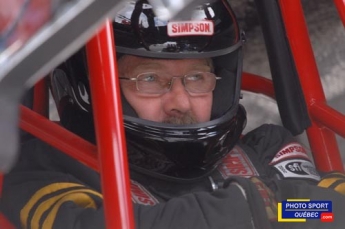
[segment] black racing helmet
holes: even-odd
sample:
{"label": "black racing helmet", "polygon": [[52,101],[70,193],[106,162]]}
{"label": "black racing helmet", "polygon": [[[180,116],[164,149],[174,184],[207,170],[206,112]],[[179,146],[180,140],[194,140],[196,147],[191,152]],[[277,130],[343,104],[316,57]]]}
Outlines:
{"label": "black racing helmet", "polygon": [[[196,124],[180,125],[155,122],[139,118],[124,96],[122,94],[122,102],[129,163],[131,168],[139,172],[155,176],[183,179],[197,178],[208,174],[218,165],[221,160],[234,146],[239,139],[246,122],[246,116],[244,108],[239,104],[240,94],[240,82],[242,71],[242,50],[243,38],[238,26],[235,15],[227,0],[215,0],[198,6],[189,14],[188,18],[180,18],[176,20],[165,20],[146,0],[130,1],[116,15],[113,24],[117,56],[128,55],[162,59],[211,58],[213,62],[214,73],[220,77],[213,92],[213,100],[211,121]],[[55,100],[58,104],[62,125],[94,142],[94,137],[88,129],[85,124],[92,114],[89,98],[89,89],[87,77],[87,67],[85,63],[85,50],[82,49],[68,60],[52,74],[52,89]],[[64,77],[70,85],[61,90],[55,85],[67,85],[61,81]],[[59,91],[71,92],[54,96]]]}

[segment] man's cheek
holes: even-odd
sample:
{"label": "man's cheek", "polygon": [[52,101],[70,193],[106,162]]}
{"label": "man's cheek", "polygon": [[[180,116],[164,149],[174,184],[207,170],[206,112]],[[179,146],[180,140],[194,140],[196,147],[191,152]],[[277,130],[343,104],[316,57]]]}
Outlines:
{"label": "man's cheek", "polygon": [[165,119],[163,118],[165,118],[163,109],[159,102],[155,101],[150,101],[152,102],[146,101],[142,101],[137,107],[137,111],[139,118],[140,118],[152,121],[161,122]]}
{"label": "man's cheek", "polygon": [[204,96],[197,99],[199,100],[192,101],[193,107],[194,108],[193,111],[194,115],[195,115],[198,122],[204,122],[209,121],[211,116],[212,102],[212,96],[210,95],[206,95],[208,96]]}

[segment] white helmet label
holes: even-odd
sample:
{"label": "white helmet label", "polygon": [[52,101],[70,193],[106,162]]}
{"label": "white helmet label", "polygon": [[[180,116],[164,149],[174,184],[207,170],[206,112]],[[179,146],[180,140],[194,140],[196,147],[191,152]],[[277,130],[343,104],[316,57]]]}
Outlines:
{"label": "white helmet label", "polygon": [[172,22],[168,22],[167,26],[168,34],[171,37],[178,36],[182,36],[201,35],[210,36],[214,34],[214,25],[212,21],[203,20],[201,21],[184,21]]}

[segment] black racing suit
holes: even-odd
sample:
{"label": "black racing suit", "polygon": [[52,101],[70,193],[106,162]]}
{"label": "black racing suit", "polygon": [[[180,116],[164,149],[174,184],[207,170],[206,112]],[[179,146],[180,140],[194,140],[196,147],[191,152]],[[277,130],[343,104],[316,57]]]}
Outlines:
{"label": "black racing suit", "polygon": [[[245,135],[214,171],[207,176],[191,180],[164,179],[160,177],[148,176],[137,171],[131,169],[131,189],[136,227],[142,229],[238,229],[303,228],[344,228],[345,222],[345,214],[342,210],[345,206],[345,196],[331,189],[318,187],[320,177],[313,167],[304,148],[294,140],[290,133],[281,127],[270,125],[265,125]],[[35,138],[23,144],[20,159],[15,168],[5,177],[2,198],[0,204],[1,210],[17,228],[35,229],[39,228],[78,229],[105,228],[104,216],[99,174],[91,169]],[[322,223],[314,218],[304,223],[285,223],[277,222],[277,202],[293,198],[306,198],[314,200],[331,200],[333,204],[334,221],[330,223]]]}

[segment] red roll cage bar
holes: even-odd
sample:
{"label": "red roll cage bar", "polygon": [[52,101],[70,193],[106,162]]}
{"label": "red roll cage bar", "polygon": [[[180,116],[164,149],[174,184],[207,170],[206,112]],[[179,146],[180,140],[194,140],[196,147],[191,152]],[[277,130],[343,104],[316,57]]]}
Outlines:
{"label": "red roll cage bar", "polygon": [[[47,87],[44,79],[38,82],[34,89],[34,102],[33,111],[21,105],[20,128],[32,134],[92,168],[100,172],[102,180],[102,187],[104,200],[106,224],[107,228],[114,228],[131,229],[135,228],[133,217],[126,149],[123,124],[122,111],[117,74],[117,67],[111,21],[106,21],[106,23],[86,45],[88,59],[90,63],[89,67],[95,119],[95,123],[98,145],[93,145],[65,129],[58,124],[49,120],[48,115]],[[335,170],[344,171],[341,157],[335,137],[335,133],[345,138],[345,115],[328,106],[326,100],[317,68],[308,33],[300,0],[279,0],[280,7],[285,28],[307,106],[307,110],[313,124],[306,130],[312,153],[317,169],[325,172]],[[275,98],[274,89],[272,81],[263,77],[244,72],[242,82],[242,89]],[[345,24],[345,0],[333,0],[344,26]],[[5,218],[0,214],[0,228],[12,228]],[[3,179],[0,175],[0,188]]]}

